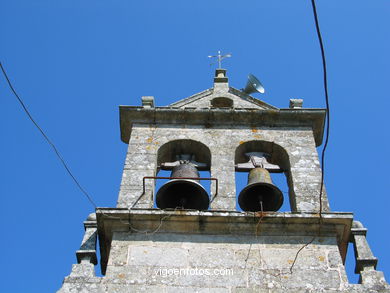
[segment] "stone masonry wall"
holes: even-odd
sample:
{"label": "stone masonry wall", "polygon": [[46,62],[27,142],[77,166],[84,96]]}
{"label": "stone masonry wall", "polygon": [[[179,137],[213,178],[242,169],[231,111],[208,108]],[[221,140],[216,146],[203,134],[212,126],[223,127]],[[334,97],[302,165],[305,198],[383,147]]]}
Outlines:
{"label": "stone masonry wall", "polygon": [[[258,127],[254,126],[245,128],[241,126],[211,127],[174,124],[170,125],[159,125],[133,124],[123,174],[117,206],[131,208],[138,198],[137,208],[148,208],[153,206],[154,180],[147,180],[145,195],[142,189],[142,177],[147,176],[155,176],[157,167],[157,152],[162,145],[172,140],[189,139],[201,142],[209,148],[212,156],[211,176],[219,179],[219,192],[211,207],[213,209],[235,210],[236,201],[234,155],[237,147],[244,142],[255,140],[272,142],[283,147],[288,154],[291,167],[291,184],[290,197],[294,198],[291,203],[293,211],[319,211],[319,193],[321,178],[321,171],[312,130],[307,128],[295,129],[284,129]],[[323,209],[328,210],[328,203],[325,190],[323,196]],[[215,190],[214,182],[212,182],[211,191]]]}
{"label": "stone masonry wall", "polygon": [[303,250],[294,267],[294,273],[290,275],[290,268],[297,251],[311,237],[259,236],[206,235],[182,234],[158,234],[150,235],[123,233],[115,233],[105,279],[107,283],[115,283],[108,286],[109,292],[116,292],[114,288],[118,289],[126,285],[132,285],[136,287],[159,288],[170,287],[172,292],[176,289],[206,289],[221,289],[240,288],[265,289],[280,288],[304,288],[309,289],[313,288],[342,289],[348,283],[335,238],[321,238],[308,248]]}
{"label": "stone masonry wall", "polygon": [[[63,288],[58,292],[108,292],[112,293],[137,292],[319,292],[347,292],[349,285],[337,246],[335,237],[321,237],[302,251],[291,274],[290,268],[297,251],[303,244],[308,242],[310,237],[278,236],[252,236],[173,234],[133,234],[126,232],[114,233],[106,276],[101,278],[91,277],[91,282],[75,278],[72,283],[70,278],[66,279]],[[92,288],[84,291],[81,288]]]}
{"label": "stone masonry wall", "polygon": [[[358,251],[357,260],[360,264],[362,284],[349,284],[338,246],[345,231],[341,226],[348,223],[348,215],[333,214],[323,228],[325,233],[313,239],[311,233],[319,227],[309,223],[310,216],[305,216],[306,221],[300,216],[285,214],[285,218],[269,215],[267,219],[260,220],[244,219],[237,214],[230,219],[214,218],[210,212],[209,218],[198,218],[178,212],[174,219],[172,215],[150,221],[153,214],[150,210],[142,212],[138,210],[138,216],[145,215],[141,218],[128,221],[107,218],[112,223],[120,224],[121,230],[129,224],[128,231],[109,230],[113,231],[105,277],[96,277],[94,266],[89,260],[84,259],[72,266],[71,274],[66,277],[61,288],[57,293],[83,293],[172,292],[261,293],[334,293],[338,292],[351,293],[390,293],[390,288],[381,272],[374,269],[370,260],[375,260],[367,245],[361,247],[366,241],[359,238],[365,230],[360,223],[354,222],[353,231],[355,247]],[[220,212],[219,217],[225,217],[228,213]],[[338,222],[339,228],[332,224]]]}

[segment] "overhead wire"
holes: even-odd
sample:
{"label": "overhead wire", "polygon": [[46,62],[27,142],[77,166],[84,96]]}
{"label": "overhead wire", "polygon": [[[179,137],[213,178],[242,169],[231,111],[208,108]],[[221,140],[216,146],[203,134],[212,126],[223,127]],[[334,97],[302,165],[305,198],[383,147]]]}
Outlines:
{"label": "overhead wire", "polygon": [[72,179],[79,189],[93,206],[96,208],[98,207],[92,198],[88,193],[81,185],[75,176],[71,171],[67,164],[63,158],[55,145],[49,138],[44,131],[35,120],[30,113],[27,107],[16,91],[11,82],[0,60],[0,67],[9,87],[14,95],[17,99],[26,114],[31,121],[54,151],[57,157],[60,161],[68,174]]}
{"label": "overhead wire", "polygon": [[321,33],[319,25],[318,17],[316,7],[315,0],[311,0],[314,17],[315,20],[316,30],[320,46],[322,59],[323,75],[323,80],[325,96],[326,110],[326,130],[324,146],[322,150],[321,159],[321,178],[320,197],[319,195],[320,201],[319,206],[320,204],[319,214],[322,215],[322,202],[323,188],[325,168],[325,154],[328,144],[329,140],[330,126],[330,110],[328,93],[327,70],[325,52]]}
{"label": "overhead wire", "polygon": [[[9,87],[16,98],[21,105],[24,111],[30,120],[39,131],[44,138],[52,148],[65,169],[74,182],[81,191],[92,205],[97,209],[97,206],[92,197],[81,185],[75,176],[71,171],[67,164],[61,155],[54,143],[50,140],[48,136],[39,124],[35,120],[32,116],[27,107],[16,91],[9,78],[4,67],[0,61],[0,67]],[[132,230],[139,233],[152,234],[156,233],[160,229],[162,225],[164,220],[172,216],[171,214],[165,216],[161,218],[160,222],[156,229],[142,231],[135,228],[131,226],[130,222],[126,223],[130,228]],[[119,219],[121,222],[121,218],[110,215],[100,211],[103,214],[109,218],[115,219]],[[145,193],[142,193],[136,202],[138,202],[139,198]],[[129,210],[133,209],[135,205],[134,203],[133,206]]]}
{"label": "overhead wire", "polygon": [[[323,203],[322,199],[324,186],[325,162],[325,153],[328,145],[330,132],[330,109],[328,92],[327,69],[325,53],[318,17],[316,5],[315,0],[311,0],[311,4],[314,18],[317,36],[319,43],[321,52],[323,73],[323,83],[325,96],[326,110],[326,126],[325,139],[324,146],[321,153],[321,178],[319,198],[319,222],[318,237],[321,233],[322,221]],[[292,273],[294,266],[301,251],[315,240],[315,235],[311,240],[303,245],[297,252],[290,268],[290,273]]]}
{"label": "overhead wire", "polygon": [[[35,120],[32,116],[27,107],[16,91],[9,78],[4,67],[0,61],[0,67],[9,87],[16,98],[21,105],[24,111],[30,120],[39,131],[44,138],[52,148],[65,169],[74,182],[80,190],[94,207],[97,210],[97,206],[92,197],[81,185],[75,176],[71,171],[69,167],[61,155],[54,143],[50,140],[48,136],[39,124]],[[152,234],[156,233],[160,229],[162,225],[164,220],[172,216],[171,214],[161,218],[160,222],[157,228],[150,231],[148,230],[142,231],[138,230],[131,226],[130,222],[125,224],[129,225],[130,229],[139,233]],[[121,221],[121,217],[116,217],[100,211],[103,214],[109,218],[115,219],[119,219]],[[138,202],[139,198],[144,194],[142,193],[136,202]],[[129,210],[133,209],[135,205],[134,203],[133,206]]]}

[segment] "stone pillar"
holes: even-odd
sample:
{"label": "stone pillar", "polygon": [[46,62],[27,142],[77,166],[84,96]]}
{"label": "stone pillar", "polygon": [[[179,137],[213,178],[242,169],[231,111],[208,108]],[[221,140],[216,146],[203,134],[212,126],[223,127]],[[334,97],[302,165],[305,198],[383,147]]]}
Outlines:
{"label": "stone pillar", "polygon": [[[79,249],[76,251],[77,263],[72,265],[72,269],[70,275],[65,278],[63,286],[57,293],[63,293],[73,292],[75,286],[81,292],[101,292],[96,285],[100,282],[100,278],[95,276],[95,266],[97,263],[96,249],[97,231],[96,213],[91,213],[84,222],[85,233]],[[84,291],[80,289],[84,287]]]}
{"label": "stone pillar", "polygon": [[153,208],[153,197],[155,185],[155,180],[151,179],[145,180],[145,193],[143,189],[143,178],[146,176],[156,176],[156,148],[154,141],[155,125],[133,125],[132,135],[131,135],[130,139],[123,172],[119,195],[117,205],[118,208],[130,208],[134,207],[139,208]]}
{"label": "stone pillar", "polygon": [[91,263],[95,265],[97,264],[96,250],[97,230],[96,214],[92,212],[84,223],[85,233],[79,250],[76,251],[76,255],[78,263],[79,264]]}
{"label": "stone pillar", "polygon": [[[227,154],[213,153],[212,151],[212,163],[210,172],[211,176],[218,179],[218,195],[216,196],[211,204],[211,209],[216,210],[236,210],[236,189],[235,176],[234,155],[234,151]],[[211,185],[211,192],[213,198],[216,189],[215,186],[216,182],[212,180]]]}
{"label": "stone pillar", "polygon": [[[314,139],[311,145],[302,145],[304,146],[294,145],[289,147],[288,152],[290,160],[290,168],[291,172],[290,185],[290,196],[292,204],[292,211],[305,212],[319,212],[320,206],[319,201],[321,182],[321,170],[317,152],[314,141]],[[322,194],[322,211],[329,211],[329,205],[324,184]],[[291,187],[294,193],[291,192]]]}
{"label": "stone pillar", "polygon": [[227,93],[229,90],[228,78],[227,78],[225,69],[216,69],[215,73],[214,82],[214,87],[213,92],[216,93]]}
{"label": "stone pillar", "polygon": [[352,241],[354,245],[355,257],[356,261],[355,272],[356,274],[360,274],[360,278],[359,282],[364,285],[372,287],[373,286],[377,287],[381,286],[385,287],[387,283],[386,282],[383,272],[376,271],[376,267],[378,260],[373,254],[370,248],[366,239],[366,235],[367,231],[359,221],[354,221],[351,231],[352,235]]}

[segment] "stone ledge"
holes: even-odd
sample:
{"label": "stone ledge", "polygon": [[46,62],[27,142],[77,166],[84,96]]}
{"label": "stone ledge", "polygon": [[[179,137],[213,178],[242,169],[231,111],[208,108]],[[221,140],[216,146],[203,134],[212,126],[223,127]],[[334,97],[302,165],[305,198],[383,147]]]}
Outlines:
{"label": "stone ledge", "polygon": [[166,107],[146,108],[135,106],[119,106],[120,120],[121,138],[123,142],[128,143],[130,138],[132,123],[161,124],[176,124],[180,123],[190,125],[204,125],[208,127],[226,125],[230,126],[237,125],[250,125],[271,126],[277,129],[277,127],[312,127],[317,147],[321,145],[323,136],[324,124],[326,113],[325,109],[270,109],[266,110],[252,109],[189,109]]}
{"label": "stone ledge", "polygon": [[250,235],[261,225],[261,236],[283,235],[300,236],[318,236],[320,231],[320,236],[337,236],[338,245],[344,261],[349,240],[353,217],[352,213],[322,213],[321,226],[319,214],[315,213],[266,212],[262,213],[248,213],[232,211],[205,211],[183,210],[137,209],[111,208],[98,208],[96,212],[101,256],[101,264],[102,272],[105,273],[112,240],[113,232],[153,233],[185,233],[215,235]]}

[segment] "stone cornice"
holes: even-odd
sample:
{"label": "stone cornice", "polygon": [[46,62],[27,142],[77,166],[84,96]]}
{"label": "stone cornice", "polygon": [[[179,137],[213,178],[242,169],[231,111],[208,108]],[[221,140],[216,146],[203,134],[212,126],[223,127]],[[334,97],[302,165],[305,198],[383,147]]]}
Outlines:
{"label": "stone cornice", "polygon": [[203,125],[208,128],[226,126],[247,126],[251,127],[255,126],[260,127],[287,127],[292,129],[300,127],[311,127],[313,131],[314,136],[317,146],[321,145],[323,136],[324,124],[326,113],[326,109],[283,109],[275,110],[271,109],[263,110],[247,108],[220,109],[214,108],[193,108],[189,107],[185,108],[167,107],[145,108],[137,106],[119,106],[121,138],[123,142],[128,143],[130,136],[133,123],[160,124],[175,124],[198,125]]}

